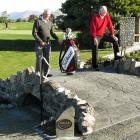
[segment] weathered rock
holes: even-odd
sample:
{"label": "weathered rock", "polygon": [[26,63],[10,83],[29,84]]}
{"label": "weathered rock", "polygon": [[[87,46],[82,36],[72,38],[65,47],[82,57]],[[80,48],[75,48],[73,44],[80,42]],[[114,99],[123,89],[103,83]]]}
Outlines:
{"label": "weathered rock", "polygon": [[136,75],[140,75],[140,69],[139,71],[140,67],[140,62],[138,62],[131,58],[125,59],[127,58],[119,60],[118,60],[114,62],[114,69],[119,73],[123,73]]}
{"label": "weathered rock", "polygon": [[123,68],[124,72],[128,72],[130,70],[132,62],[133,61],[132,58],[128,58],[128,60],[127,58],[125,62],[124,60]]}
{"label": "weathered rock", "polygon": [[136,62],[135,67],[135,73],[136,75],[140,76],[140,62]]}

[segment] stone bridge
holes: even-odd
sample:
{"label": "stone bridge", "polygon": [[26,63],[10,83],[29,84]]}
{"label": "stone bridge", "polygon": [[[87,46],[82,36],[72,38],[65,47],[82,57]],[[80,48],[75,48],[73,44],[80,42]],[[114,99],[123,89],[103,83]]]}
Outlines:
{"label": "stone bridge", "polygon": [[[88,69],[77,72],[73,76],[68,76],[64,73],[60,73],[60,71],[56,70],[52,71],[53,75],[48,81],[44,81],[43,86],[43,90],[44,102],[43,107],[50,116],[57,118],[60,114],[67,106],[72,105],[76,108],[76,121],[79,129],[83,135],[78,139],[97,140],[136,140],[140,138],[140,80],[139,76],[135,76],[124,74],[118,74],[114,71],[110,69],[105,69],[98,72],[93,71]],[[22,72],[18,72],[17,75],[12,76],[9,78],[4,80],[0,80],[0,94],[8,98],[21,104],[23,103],[25,98],[31,94],[40,100],[39,83],[39,76],[35,74],[33,68],[29,68]],[[89,134],[85,136],[84,134]],[[72,90],[70,91],[66,89]]]}
{"label": "stone bridge", "polygon": [[[64,110],[71,106],[75,107],[75,122],[78,129],[82,135],[85,135],[93,132],[93,127],[95,123],[94,112],[93,107],[88,104],[87,101],[81,99],[75,94],[73,94],[68,90],[63,87],[58,83],[53,80],[44,80],[42,85],[43,105],[43,110],[44,108],[46,115],[47,113],[47,118],[45,119],[52,118],[57,121],[57,119]],[[12,75],[11,77],[4,80],[0,80],[0,95],[2,98],[10,100],[13,103],[17,103],[18,105],[22,105],[26,102],[28,102],[28,104],[38,104],[40,107],[39,103],[40,99],[40,76],[35,73],[34,69],[31,67],[22,72],[18,72],[17,75]],[[34,101],[35,103],[32,102]],[[37,101],[38,98],[38,102]]]}

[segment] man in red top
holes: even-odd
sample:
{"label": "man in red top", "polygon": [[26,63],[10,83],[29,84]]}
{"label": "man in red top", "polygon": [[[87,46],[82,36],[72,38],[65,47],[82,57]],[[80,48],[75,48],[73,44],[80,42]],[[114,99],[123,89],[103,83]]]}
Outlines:
{"label": "man in red top", "polygon": [[[99,10],[99,13],[92,17],[90,24],[90,32],[92,40],[91,42],[92,44],[92,65],[93,69],[98,70],[98,65],[97,61],[98,55],[98,46],[102,44],[104,41],[109,42],[111,42],[113,45],[114,55],[114,59],[116,60],[120,58],[120,56],[117,56],[117,54],[119,51],[118,40],[116,36],[114,35],[114,31],[113,27],[112,22],[109,15],[107,11],[107,7],[105,6],[101,6]],[[107,27],[110,33],[110,35],[105,34],[105,31],[106,27]]]}

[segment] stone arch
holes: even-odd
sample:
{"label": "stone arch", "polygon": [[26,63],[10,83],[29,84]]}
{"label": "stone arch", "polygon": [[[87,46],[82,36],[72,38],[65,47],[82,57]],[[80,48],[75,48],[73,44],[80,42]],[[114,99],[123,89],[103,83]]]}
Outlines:
{"label": "stone arch", "polygon": [[[77,125],[80,132],[84,135],[92,133],[94,128],[95,121],[94,114],[94,110],[92,106],[87,103],[87,101],[80,99],[77,95],[73,94],[68,90],[63,87],[58,83],[56,81],[46,80],[47,81],[43,81],[42,87],[43,101],[43,107],[46,112],[52,117],[56,120],[59,116],[67,107],[72,106],[75,108],[75,121]],[[22,103],[25,99],[25,97],[33,97],[36,101],[40,101],[40,87],[39,82],[40,78],[38,74],[36,74],[34,70],[32,67],[28,68],[22,72],[18,72],[17,75],[14,75],[9,78],[5,80],[0,80],[0,84],[2,88],[4,87],[6,88],[3,93],[6,97],[6,94],[11,97],[11,100],[18,101],[18,103]]]}

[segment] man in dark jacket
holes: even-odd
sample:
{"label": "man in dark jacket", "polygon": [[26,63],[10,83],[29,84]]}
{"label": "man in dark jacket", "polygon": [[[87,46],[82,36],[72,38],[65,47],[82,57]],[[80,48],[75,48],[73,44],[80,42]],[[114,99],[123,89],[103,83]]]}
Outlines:
{"label": "man in dark jacket", "polygon": [[[90,24],[91,44],[92,42],[92,65],[93,69],[98,70],[98,65],[97,61],[98,55],[98,46],[102,44],[100,43],[105,41],[110,42],[113,44],[114,54],[114,59],[116,60],[122,57],[117,55],[117,54],[119,51],[118,39],[117,38],[114,34],[114,29],[112,23],[112,22],[109,15],[107,11],[107,7],[105,6],[101,6],[99,10],[99,13],[92,17]],[[105,30],[107,27],[110,33],[110,35],[105,34]]]}
{"label": "man in dark jacket", "polygon": [[[43,56],[48,62],[49,64],[50,60],[50,56],[51,48],[50,41],[50,37],[51,35],[54,39],[58,40],[58,38],[54,32],[53,31],[52,23],[49,19],[49,15],[48,10],[44,10],[43,14],[41,15],[39,19],[35,21],[33,26],[32,33],[32,34],[35,39],[35,43],[36,59],[36,69],[35,67],[36,72],[40,72],[40,68],[42,57]],[[44,76],[47,76],[48,77],[53,75],[49,74],[48,73],[48,65],[44,63],[43,64]]]}

